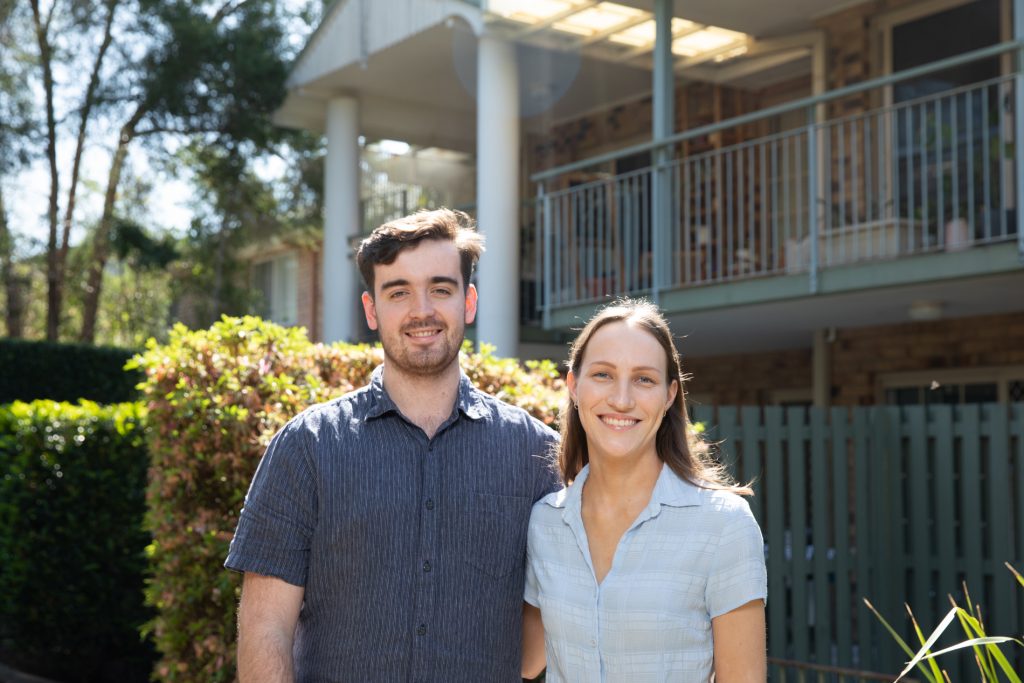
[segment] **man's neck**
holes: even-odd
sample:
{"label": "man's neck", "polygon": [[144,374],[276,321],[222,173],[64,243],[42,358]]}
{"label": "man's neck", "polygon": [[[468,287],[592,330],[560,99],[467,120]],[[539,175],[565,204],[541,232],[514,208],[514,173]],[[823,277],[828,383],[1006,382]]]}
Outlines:
{"label": "man's neck", "polygon": [[437,430],[450,415],[457,399],[461,374],[457,358],[449,367],[435,375],[420,375],[405,373],[395,365],[390,365],[385,361],[382,378],[384,389],[403,415],[423,430],[429,438],[433,437]]}

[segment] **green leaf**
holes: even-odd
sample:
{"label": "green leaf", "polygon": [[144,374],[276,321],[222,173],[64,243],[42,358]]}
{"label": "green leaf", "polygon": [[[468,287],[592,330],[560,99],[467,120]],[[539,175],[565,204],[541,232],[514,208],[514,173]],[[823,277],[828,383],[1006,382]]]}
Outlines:
{"label": "green leaf", "polygon": [[957,615],[959,608],[953,607],[936,628],[928,639],[903,670],[894,682],[895,683],[905,677],[907,673],[913,669],[922,660],[926,657],[932,645],[934,644]]}

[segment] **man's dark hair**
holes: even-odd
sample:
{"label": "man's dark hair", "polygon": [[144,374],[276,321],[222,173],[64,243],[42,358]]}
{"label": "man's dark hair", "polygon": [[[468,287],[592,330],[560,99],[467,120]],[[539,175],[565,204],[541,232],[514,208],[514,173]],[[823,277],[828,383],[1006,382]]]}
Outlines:
{"label": "man's dark hair", "polygon": [[394,262],[401,251],[415,247],[424,240],[452,241],[458,249],[464,288],[468,288],[474,268],[484,248],[484,237],[475,230],[473,219],[465,213],[445,208],[434,210],[422,210],[408,216],[381,225],[362,241],[356,255],[356,262],[370,295],[374,295],[374,267],[378,264],[388,265]]}

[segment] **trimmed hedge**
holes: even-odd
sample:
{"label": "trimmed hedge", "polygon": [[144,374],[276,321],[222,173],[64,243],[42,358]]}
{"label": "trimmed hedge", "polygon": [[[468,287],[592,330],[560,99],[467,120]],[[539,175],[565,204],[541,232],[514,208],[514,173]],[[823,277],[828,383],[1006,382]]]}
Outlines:
{"label": "trimmed hedge", "polygon": [[[225,318],[208,330],[192,332],[177,325],[164,346],[153,342],[133,363],[145,371],[143,390],[149,410],[152,465],[148,493],[147,528],[153,533],[151,575],[146,599],[158,612],[149,626],[161,656],[154,675],[160,681],[225,683],[235,680],[236,610],[241,579],[222,567],[250,480],[269,439],[286,421],[311,404],[328,400],[365,384],[383,356],[380,348],[363,345],[314,346],[300,329],[287,329],[253,318]],[[463,367],[476,386],[524,408],[547,423],[553,423],[564,388],[552,362],[520,366],[516,360],[495,358],[485,349],[481,354],[463,354]]]}
{"label": "trimmed hedge", "polygon": [[41,399],[73,402],[84,399],[106,404],[133,401],[138,398],[137,384],[143,377],[136,371],[127,371],[123,368],[135,351],[120,348],[58,343],[0,338],[0,404]]}
{"label": "trimmed hedge", "polygon": [[76,405],[39,401],[32,403],[16,402],[0,409],[0,658],[12,665],[69,683],[146,682],[154,664],[153,647],[140,639],[139,628],[153,615],[144,605],[145,549],[150,537],[141,529],[145,508],[144,494],[148,459],[145,439],[144,410],[137,404],[102,406],[87,402]]}

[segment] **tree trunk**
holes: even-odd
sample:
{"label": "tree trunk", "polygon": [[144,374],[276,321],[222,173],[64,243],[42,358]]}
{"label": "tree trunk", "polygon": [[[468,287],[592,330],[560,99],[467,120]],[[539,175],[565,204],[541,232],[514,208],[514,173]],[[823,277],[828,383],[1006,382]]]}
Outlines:
{"label": "tree trunk", "polygon": [[77,188],[79,184],[81,162],[87,135],[88,124],[95,101],[99,84],[101,68],[106,54],[112,42],[112,27],[118,0],[107,0],[108,12],[104,26],[103,38],[97,52],[80,111],[80,117],[69,187],[62,232],[59,249],[54,245],[55,254],[53,258],[55,275],[51,277],[51,289],[48,300],[49,308],[55,310],[59,313],[62,309],[67,270],[67,258],[76,205]]}
{"label": "tree trunk", "polygon": [[49,232],[47,246],[47,340],[58,341],[61,312],[61,280],[57,247],[58,241],[58,209],[59,179],[56,155],[56,126],[54,106],[54,82],[52,68],[52,49],[48,39],[49,17],[43,19],[39,0],[32,0],[31,5],[43,79],[46,107],[47,131],[47,157],[50,173],[50,191],[48,211]]}
{"label": "tree trunk", "polygon": [[120,181],[129,146],[135,135],[137,126],[146,112],[144,105],[140,105],[133,116],[120,130],[117,147],[111,163],[107,184],[102,214],[94,236],[91,260],[88,270],[84,301],[83,320],[79,340],[85,343],[94,343],[96,325],[104,271],[109,255],[109,239],[113,226],[115,205]]}
{"label": "tree trunk", "polygon": [[3,195],[0,186],[0,279],[5,293],[6,303],[5,313],[6,333],[8,337],[19,338],[23,336],[24,308],[24,300],[19,281],[14,271],[13,240],[9,229]]}

